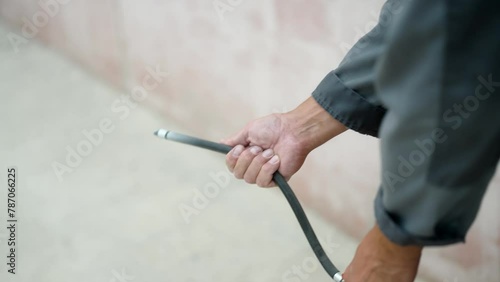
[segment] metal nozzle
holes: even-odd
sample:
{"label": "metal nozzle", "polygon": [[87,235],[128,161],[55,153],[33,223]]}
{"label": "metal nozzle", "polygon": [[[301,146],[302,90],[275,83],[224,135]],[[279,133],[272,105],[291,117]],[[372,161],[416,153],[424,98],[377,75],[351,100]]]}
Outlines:
{"label": "metal nozzle", "polygon": [[155,130],[154,134],[159,137],[161,138],[165,138],[165,140],[167,136],[169,132],[169,131],[164,129],[160,129],[156,131]]}

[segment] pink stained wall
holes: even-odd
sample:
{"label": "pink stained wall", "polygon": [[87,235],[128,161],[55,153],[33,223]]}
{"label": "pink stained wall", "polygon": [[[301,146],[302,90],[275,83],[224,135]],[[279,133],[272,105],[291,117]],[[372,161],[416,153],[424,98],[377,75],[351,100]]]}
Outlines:
{"label": "pink stained wall", "polygon": [[[320,0],[316,1],[284,0],[261,1],[229,0],[214,1],[106,0],[95,1],[73,0],[15,0],[0,0],[0,14],[2,21],[10,24],[20,36],[25,25],[24,17],[31,22],[40,22],[33,38],[18,46],[17,57],[34,41],[42,41],[116,86],[129,90],[140,83],[147,66],[157,66],[170,73],[167,83],[163,83],[146,101],[151,108],[178,122],[191,133],[216,140],[231,134],[253,118],[273,112],[289,111],[307,97],[325,75],[338,64],[349,46],[374,25],[383,1]],[[292,184],[303,202],[359,240],[374,222],[372,203],[379,181],[378,143],[376,139],[349,132],[311,153],[303,169],[294,177]],[[434,281],[495,281],[500,275],[500,223],[498,219],[500,195],[500,179],[497,175],[486,196],[479,216],[469,234],[467,244],[426,250],[421,269],[422,274]],[[46,13],[41,4],[51,2],[53,11],[45,25],[41,13]],[[214,2],[229,8],[221,15],[214,7]]]}

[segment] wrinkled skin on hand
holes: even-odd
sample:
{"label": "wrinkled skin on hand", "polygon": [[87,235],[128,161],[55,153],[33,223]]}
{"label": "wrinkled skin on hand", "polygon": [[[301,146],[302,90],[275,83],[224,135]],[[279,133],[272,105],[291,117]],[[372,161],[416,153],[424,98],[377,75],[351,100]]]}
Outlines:
{"label": "wrinkled skin on hand", "polygon": [[290,127],[291,126],[283,114],[272,114],[248,123],[242,130],[233,136],[221,142],[231,146],[237,146],[226,156],[226,164],[236,177],[252,184],[257,184],[262,187],[269,187],[274,186],[272,179],[272,174],[279,169],[280,173],[288,180],[292,175],[298,171],[303,164],[307,155],[310,151],[293,132]]}

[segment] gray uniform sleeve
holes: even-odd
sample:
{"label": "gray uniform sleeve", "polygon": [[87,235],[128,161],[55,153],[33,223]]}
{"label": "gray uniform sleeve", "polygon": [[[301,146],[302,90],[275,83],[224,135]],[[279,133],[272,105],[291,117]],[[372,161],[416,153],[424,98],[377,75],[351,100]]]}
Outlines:
{"label": "gray uniform sleeve", "polygon": [[316,88],[312,95],[318,103],[336,119],[349,128],[358,132],[374,136],[378,135],[379,127],[382,119],[385,113],[385,109],[380,103],[375,94],[374,86],[375,74],[375,68],[377,61],[386,48],[384,39],[387,29],[391,24],[395,15],[401,11],[401,6],[400,1],[395,1],[389,0],[384,5],[381,12],[378,24],[354,45],[345,57],[337,69],[329,73]]}
{"label": "gray uniform sleeve", "polygon": [[379,60],[376,88],[379,98],[387,109],[380,131],[382,158],[382,184],[375,202],[375,212],[378,224],[385,235],[397,244],[442,245],[464,241],[467,232],[477,214],[482,198],[500,157],[500,64],[500,18],[498,1],[487,0],[465,1],[422,0],[409,2],[387,33],[387,51]]}

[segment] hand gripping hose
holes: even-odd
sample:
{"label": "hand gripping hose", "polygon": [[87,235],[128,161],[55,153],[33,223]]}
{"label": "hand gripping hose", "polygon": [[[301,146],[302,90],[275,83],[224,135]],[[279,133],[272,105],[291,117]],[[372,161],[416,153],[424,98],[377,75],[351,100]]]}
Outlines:
{"label": "hand gripping hose", "polygon": [[[313,251],[325,270],[335,282],[344,282],[344,281],[340,272],[334,265],[327,256],[305,214],[297,198],[283,176],[277,171],[273,176],[273,180],[279,187],[283,193],[291,207]],[[182,143],[191,145],[226,154],[233,148],[227,145],[213,142],[162,129],[155,132],[158,137]]]}

